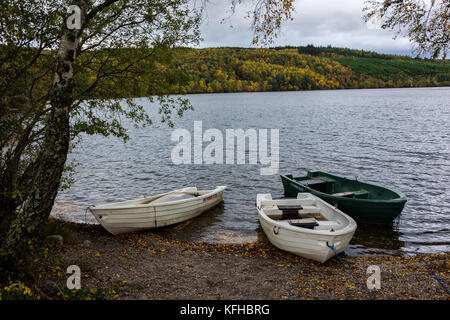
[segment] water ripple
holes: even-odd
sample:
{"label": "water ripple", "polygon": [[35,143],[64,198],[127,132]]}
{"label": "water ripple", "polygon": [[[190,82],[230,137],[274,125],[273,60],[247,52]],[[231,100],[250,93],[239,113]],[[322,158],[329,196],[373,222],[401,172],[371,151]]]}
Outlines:
{"label": "water ripple", "polygon": [[[185,128],[193,132],[193,120],[203,120],[203,130],[216,127],[224,133],[227,128],[276,128],[280,130],[280,173],[302,174],[309,169],[321,169],[396,188],[408,197],[408,202],[401,216],[390,226],[372,226],[358,225],[357,233],[347,251],[351,255],[406,254],[413,252],[448,252],[450,248],[450,107],[450,88],[421,88],[417,89],[388,89],[288,92],[190,95],[190,99],[195,108],[181,119],[175,118],[175,128]],[[85,136],[69,157],[78,163],[75,185],[59,195],[60,199],[76,204],[73,208],[83,208],[91,204],[130,199],[191,185],[203,188],[226,185],[225,203],[210,215],[198,217],[187,227],[182,236],[191,240],[212,238],[215,233],[234,233],[250,237],[258,235],[259,225],[254,204],[257,193],[270,193],[280,196],[283,191],[279,176],[260,176],[260,166],[248,165],[173,165],[170,156],[173,144],[170,139],[172,130],[155,121],[155,125],[140,130],[129,125],[130,141],[125,144],[111,137]],[[72,215],[81,222],[84,218],[84,209],[80,209]],[[155,106],[147,105],[149,112],[157,118]]]}

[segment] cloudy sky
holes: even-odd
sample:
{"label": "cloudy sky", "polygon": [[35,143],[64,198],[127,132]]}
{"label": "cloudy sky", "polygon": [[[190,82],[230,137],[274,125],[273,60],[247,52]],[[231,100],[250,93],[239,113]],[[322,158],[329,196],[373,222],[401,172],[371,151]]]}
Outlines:
{"label": "cloudy sky", "polygon": [[[394,34],[390,31],[382,30],[370,23],[366,24],[362,19],[362,9],[364,5],[364,0],[295,0],[295,6],[294,21],[283,23],[280,36],[273,45],[276,46],[291,45],[295,46],[311,44],[324,46],[328,45],[375,51],[380,53],[411,54],[411,44],[404,38],[393,39]],[[222,19],[229,17],[230,0],[210,0],[207,12],[207,17],[201,29],[204,40],[199,47],[237,46],[242,47],[251,47],[252,33],[250,29],[250,20],[245,18],[246,12],[252,7],[241,5],[234,15],[225,23],[221,23]]]}

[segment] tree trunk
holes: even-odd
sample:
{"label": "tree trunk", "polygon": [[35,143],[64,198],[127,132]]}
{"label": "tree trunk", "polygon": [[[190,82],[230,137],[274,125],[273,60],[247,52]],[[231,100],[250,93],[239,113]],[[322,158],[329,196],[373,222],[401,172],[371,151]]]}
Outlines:
{"label": "tree trunk", "polygon": [[[12,222],[5,239],[1,245],[1,253],[8,262],[15,256],[23,241],[38,234],[47,220],[53,206],[59,187],[69,148],[70,138],[70,131],[69,114],[73,102],[74,72],[74,65],[82,31],[82,29],[69,29],[65,21],[57,55],[56,68],[50,101],[51,112],[46,120],[42,151],[36,173],[34,176],[32,186],[23,208]],[[83,27],[89,7],[89,0],[79,0],[73,2],[81,9],[80,20]]]}

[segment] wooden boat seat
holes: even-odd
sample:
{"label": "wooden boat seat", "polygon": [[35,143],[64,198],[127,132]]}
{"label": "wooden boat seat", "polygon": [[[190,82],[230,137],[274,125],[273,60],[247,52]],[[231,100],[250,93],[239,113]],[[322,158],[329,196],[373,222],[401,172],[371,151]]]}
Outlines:
{"label": "wooden boat seat", "polygon": [[351,191],[347,192],[334,193],[332,194],[333,196],[342,197],[348,197],[352,198],[354,197],[354,193]]}
{"label": "wooden boat seat", "polygon": [[299,182],[305,185],[311,186],[312,185],[323,184],[327,183],[327,181],[317,178],[312,179],[300,180]]}
{"label": "wooden boat seat", "polygon": [[300,205],[288,206],[290,205],[277,205],[278,210],[282,211],[282,219],[285,220],[290,219],[294,219],[299,218],[299,210],[303,210],[303,207]]}
{"label": "wooden boat seat", "polygon": [[320,213],[297,213],[290,215],[283,215],[283,213],[272,213],[267,215],[270,219],[277,220],[291,220],[309,218],[313,218],[317,221],[328,221],[328,219]]}
{"label": "wooden boat seat", "polygon": [[304,218],[302,219],[298,219],[288,220],[288,223],[293,226],[311,229],[319,225],[316,220],[315,218]]}
{"label": "wooden boat seat", "polygon": [[350,191],[338,193],[334,193],[331,195],[339,197],[356,198],[367,198],[369,194],[370,193],[365,190],[359,190],[355,191]]}
{"label": "wooden boat seat", "polygon": [[295,206],[283,205],[285,206],[281,205],[277,205],[278,210],[285,211],[298,210],[296,211],[301,210],[303,210],[303,207],[300,205]]}

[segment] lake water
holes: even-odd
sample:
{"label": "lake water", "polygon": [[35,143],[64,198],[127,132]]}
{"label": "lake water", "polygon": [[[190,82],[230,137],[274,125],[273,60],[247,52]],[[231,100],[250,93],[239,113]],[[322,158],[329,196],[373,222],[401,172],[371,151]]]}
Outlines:
{"label": "lake water", "polygon": [[[391,225],[358,225],[358,229],[346,253],[350,255],[399,255],[417,252],[434,253],[450,251],[450,87],[439,88],[383,89],[188,95],[196,110],[187,112],[183,118],[175,118],[175,128],[184,128],[193,133],[194,121],[202,121],[203,129],[216,128],[225,134],[225,130],[231,128],[279,129],[280,156],[279,173],[302,175],[309,169],[328,171],[391,187],[405,194],[408,201],[400,217]],[[192,220],[179,228],[167,228],[159,232],[166,232],[172,237],[196,241],[235,241],[253,239],[262,236],[255,206],[256,193],[271,193],[275,196],[282,196],[283,189],[279,175],[260,176],[261,165],[176,165],[172,163],[171,152],[176,143],[171,141],[171,129],[155,120],[155,125],[145,128],[129,128],[130,140],[125,144],[113,137],[86,136],[68,158],[78,161],[76,181],[71,188],[59,195],[61,211],[59,215],[66,219],[85,221],[85,208],[89,205],[131,199],[192,185],[202,188],[212,188],[218,185],[227,185],[224,203],[210,212]],[[152,115],[158,107],[142,100]],[[92,221],[89,212],[86,219]]]}

